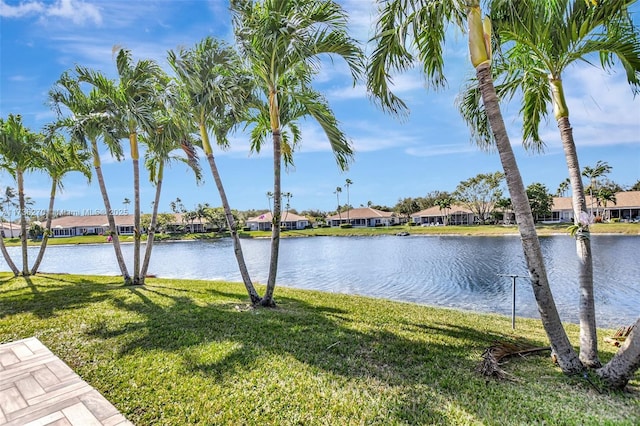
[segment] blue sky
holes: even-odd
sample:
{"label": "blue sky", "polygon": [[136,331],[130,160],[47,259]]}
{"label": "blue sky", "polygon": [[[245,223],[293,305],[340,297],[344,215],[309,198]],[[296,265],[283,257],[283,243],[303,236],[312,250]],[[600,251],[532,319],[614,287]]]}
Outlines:
{"label": "blue sky", "polygon": [[[337,204],[335,189],[351,179],[350,204],[356,207],[367,202],[392,206],[401,198],[423,196],[432,191],[453,191],[458,183],[480,173],[491,173],[501,169],[497,155],[480,151],[471,143],[468,131],[453,103],[466,78],[472,74],[463,35],[448,38],[446,50],[448,89],[437,92],[427,91],[418,71],[397,76],[395,90],[408,103],[412,114],[402,122],[381,112],[368,99],[362,83],[353,88],[345,64],[327,62],[315,84],[325,94],[356,152],[355,159],[348,172],[340,172],[318,125],[303,122],[303,141],[295,157],[295,167],[283,174],[283,191],[292,192],[291,206],[299,211],[307,209],[334,210]],[[78,64],[97,69],[115,79],[115,66],[111,50],[115,44],[132,50],[135,59],[152,58],[167,69],[166,51],[193,45],[207,35],[233,41],[227,1],[130,0],[90,1],[69,0],[37,1],[0,0],[0,115],[21,114],[26,125],[36,132],[56,117],[45,104],[49,90],[62,73]],[[593,166],[599,159],[613,166],[609,178],[622,185],[633,185],[640,177],[640,98],[635,100],[620,68],[609,74],[583,63],[566,71],[564,82],[581,166]],[[242,210],[268,208],[266,192],[272,190],[270,145],[257,154],[250,153],[246,135],[234,134],[230,150],[215,153],[232,208]],[[547,147],[542,155],[522,151],[517,104],[505,105],[503,111],[525,185],[540,181],[553,193],[568,174],[554,119],[541,131]],[[169,212],[169,203],[179,196],[188,209],[206,201],[215,207],[221,204],[210,173],[205,174],[205,184],[198,186],[184,166],[175,164],[166,176],[160,208]],[[83,212],[104,209],[96,181],[90,186],[78,175],[70,175],[56,201],[56,208]],[[121,209],[125,198],[133,199],[131,161],[115,162],[104,151],[103,166],[113,209]],[[341,2],[350,13],[352,35],[365,42],[371,34],[374,7],[372,0],[346,0]],[[45,175],[33,174],[26,177],[26,192],[35,202],[36,209],[46,209],[50,184]],[[150,212],[154,189],[145,179],[142,189],[142,211]],[[0,189],[16,185],[10,176],[0,173]],[[635,22],[640,22],[640,5],[634,5]],[[342,191],[340,203],[346,203],[346,189]]]}

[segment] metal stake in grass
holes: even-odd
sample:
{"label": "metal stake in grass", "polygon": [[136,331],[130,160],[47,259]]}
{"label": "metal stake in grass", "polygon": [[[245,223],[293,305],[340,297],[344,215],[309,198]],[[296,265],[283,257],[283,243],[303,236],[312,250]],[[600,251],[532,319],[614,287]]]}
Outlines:
{"label": "metal stake in grass", "polygon": [[511,315],[512,319],[512,329],[515,329],[515,315],[516,293],[516,279],[519,278],[530,278],[526,276],[522,276],[515,274],[497,274],[498,276],[507,277],[511,277],[512,279],[512,311]]}

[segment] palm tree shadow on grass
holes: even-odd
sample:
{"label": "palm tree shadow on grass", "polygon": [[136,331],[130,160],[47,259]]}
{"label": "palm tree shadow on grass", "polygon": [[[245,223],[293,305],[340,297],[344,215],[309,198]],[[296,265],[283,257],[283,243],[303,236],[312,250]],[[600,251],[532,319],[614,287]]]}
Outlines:
{"label": "palm tree shadow on grass", "polygon": [[[338,308],[309,303],[299,299],[280,297],[278,309],[247,309],[246,298],[237,293],[209,290],[219,302],[211,303],[197,301],[186,295],[173,295],[163,287],[148,284],[145,288],[129,289],[130,296],[115,299],[114,304],[118,309],[135,313],[142,320],[114,328],[101,324],[86,332],[90,337],[104,339],[106,344],[117,344],[118,340],[126,341],[118,350],[120,357],[157,350],[181,354],[184,369],[194,374],[209,376],[217,382],[232,381],[239,373],[256,368],[270,355],[280,358],[289,357],[309,366],[350,379],[364,380],[375,379],[392,386],[427,385],[435,381],[434,370],[451,368],[455,357],[455,370],[465,370],[470,380],[475,376],[474,368],[479,359],[469,355],[475,352],[480,354],[485,346],[503,336],[463,327],[456,327],[446,324],[411,324],[416,328],[435,334],[447,334],[447,339],[405,338],[374,324],[366,330],[359,330],[347,311]],[[213,361],[201,356],[202,347],[210,346],[212,352],[216,347],[233,341],[233,348]],[[451,338],[461,342],[457,347],[442,342]]]}
{"label": "palm tree shadow on grass", "polygon": [[[84,337],[87,354],[98,354],[96,368],[110,370],[110,364],[127,363],[137,358],[154,357],[161,352],[179,361],[175,366],[187,381],[194,377],[206,377],[218,384],[232,383],[253,370],[264,370],[265,362],[275,369],[268,374],[277,381],[287,380],[289,363],[302,363],[317,377],[335,377],[342,382],[381,383],[384,392],[397,393],[395,398],[381,398],[391,422],[420,423],[453,402],[481,421],[489,422],[498,412],[472,405],[479,389],[485,389],[484,379],[474,372],[482,350],[488,345],[504,336],[463,325],[422,321],[407,315],[400,331],[355,316],[351,311],[313,297],[280,297],[277,309],[250,309],[240,283],[236,292],[226,284],[212,283],[194,288],[166,285],[160,280],[150,280],[146,287],[124,288],[119,281],[106,284],[53,276],[40,283],[34,278],[31,284],[36,290],[24,289],[21,296],[0,297],[0,311],[6,316],[28,311],[45,320],[63,310],[77,310],[84,324],[70,322],[65,333]],[[163,371],[153,371],[139,386],[164,386],[171,376],[163,377]],[[518,393],[517,387],[497,386],[490,391],[504,393],[505,397]],[[98,304],[108,302],[116,319],[100,314]],[[81,353],[66,353],[72,365],[83,365]],[[65,347],[54,345],[60,356],[65,356]],[[463,388],[449,383],[465,381]],[[119,377],[118,381],[127,382],[130,377]],[[127,369],[118,369],[119,374],[126,374]],[[386,309],[381,303],[376,309]],[[98,314],[89,315],[87,309]]]}
{"label": "palm tree shadow on grass", "polygon": [[[52,281],[45,286],[40,286],[34,283],[32,276],[11,277],[6,283],[24,281],[24,286],[0,290],[0,318],[25,312],[31,312],[39,318],[49,318],[55,315],[55,310],[81,309],[91,304],[98,303],[109,298],[109,292],[117,289],[116,285],[122,288],[120,281],[97,284],[88,279],[76,280],[69,278],[63,278],[58,275],[46,275],[38,274],[37,277]],[[28,292],[23,291],[28,288]]]}

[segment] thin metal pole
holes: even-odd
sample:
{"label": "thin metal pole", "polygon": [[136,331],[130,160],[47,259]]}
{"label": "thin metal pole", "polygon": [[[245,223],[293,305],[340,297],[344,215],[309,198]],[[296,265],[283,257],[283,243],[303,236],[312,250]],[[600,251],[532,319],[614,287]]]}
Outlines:
{"label": "thin metal pole", "polygon": [[511,313],[512,319],[512,329],[515,329],[515,314],[516,294],[516,276],[512,276],[512,309]]}
{"label": "thin metal pole", "polygon": [[516,274],[497,274],[498,276],[507,277],[511,277],[512,279],[512,306],[511,313],[512,325],[512,329],[515,329],[515,317],[516,295],[516,279],[519,278],[529,278],[525,276],[520,276]]}

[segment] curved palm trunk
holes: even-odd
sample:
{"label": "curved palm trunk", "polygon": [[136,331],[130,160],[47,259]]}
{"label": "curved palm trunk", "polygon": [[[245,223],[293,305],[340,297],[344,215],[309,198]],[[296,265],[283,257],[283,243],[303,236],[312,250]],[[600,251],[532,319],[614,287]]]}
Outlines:
{"label": "curved palm trunk", "polygon": [[156,187],[153,209],[147,240],[144,259],[141,267],[140,276],[140,284],[144,285],[150,261],[154,239],[157,221],[158,207],[161,193],[163,177],[164,162],[160,162]]}
{"label": "curved palm trunk", "polygon": [[131,279],[127,269],[127,267],[123,257],[118,234],[105,183],[101,168],[101,164],[97,144],[95,140],[91,140],[94,167],[98,181],[100,190],[104,204],[110,231],[112,237],[112,241],[118,265],[124,280],[124,285],[131,285]]}
{"label": "curved palm trunk", "polygon": [[38,270],[46,249],[50,233],[51,233],[51,225],[57,185],[57,180],[53,178],[50,194],[49,206],[47,216],[47,220],[43,237],[39,251],[36,259],[30,272],[35,275]]}
{"label": "curved palm trunk", "polygon": [[596,370],[596,374],[602,378],[607,383],[609,387],[616,389],[623,389],[627,384],[634,374],[640,367],[640,318],[638,318],[634,324],[633,329],[620,349],[608,363],[603,367]]}
{"label": "curved palm trunk", "polygon": [[3,236],[1,234],[0,236],[0,250],[7,264],[15,276],[17,276],[21,273],[17,267],[11,258],[5,245]]}
{"label": "curved palm trunk", "polygon": [[254,305],[260,301],[260,297],[252,284],[248,270],[244,258],[238,233],[237,226],[227,199],[226,195],[213,155],[211,154],[206,156],[207,157],[222,203],[228,227],[233,243],[234,251],[239,267],[240,272],[247,291],[250,297],[251,303]]}
{"label": "curved palm trunk", "polygon": [[[583,226],[582,232],[578,233],[576,240],[576,249],[579,263],[578,270],[578,278],[580,291],[579,308],[580,334],[580,358],[584,365],[590,368],[596,368],[601,366],[598,356],[597,331],[596,325],[593,283],[593,262],[588,226]],[[569,173],[569,177],[572,190],[572,202],[574,214],[574,224],[578,224],[581,212],[587,212],[586,198],[584,192],[578,158],[563,91],[561,79],[552,79],[550,83],[553,97],[554,110],[562,142]]]}
{"label": "curved palm trunk", "polygon": [[26,276],[30,275],[29,271],[28,262],[27,237],[26,214],[25,209],[24,180],[23,171],[19,168],[17,168],[16,173],[17,177],[19,201],[20,217],[21,233],[22,265],[22,274]]}
{"label": "curved palm trunk", "polygon": [[542,323],[550,342],[553,351],[557,357],[558,363],[563,372],[567,374],[574,374],[583,370],[583,366],[569,341],[560,319],[550,288],[540,245],[527,196],[509,139],[505,128],[493,82],[489,63],[486,61],[476,66],[477,76],[482,97],[506,177],[507,185],[512,199],[512,203],[521,238],[525,258]]}
{"label": "curved palm trunk", "polygon": [[203,145],[212,174],[221,199],[227,223],[233,243],[234,252],[242,279],[251,301],[252,305],[256,305],[261,300],[251,280],[250,275],[244,257],[237,229],[220,175],[214,158],[209,140],[208,134],[204,125],[200,125],[200,131]]}

